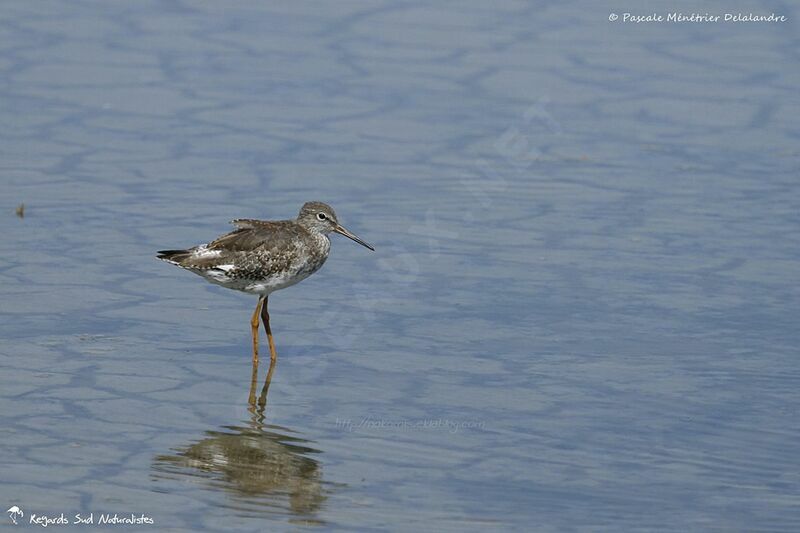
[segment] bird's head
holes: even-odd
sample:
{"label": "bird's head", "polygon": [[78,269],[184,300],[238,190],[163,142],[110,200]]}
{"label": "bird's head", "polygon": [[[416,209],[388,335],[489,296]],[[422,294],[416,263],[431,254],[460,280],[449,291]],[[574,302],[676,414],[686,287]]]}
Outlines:
{"label": "bird's head", "polygon": [[302,207],[297,218],[297,222],[304,227],[309,230],[317,233],[326,234],[333,232],[341,234],[374,251],[373,247],[355,235],[339,224],[335,213],[332,207],[324,203],[314,201],[305,203]]}

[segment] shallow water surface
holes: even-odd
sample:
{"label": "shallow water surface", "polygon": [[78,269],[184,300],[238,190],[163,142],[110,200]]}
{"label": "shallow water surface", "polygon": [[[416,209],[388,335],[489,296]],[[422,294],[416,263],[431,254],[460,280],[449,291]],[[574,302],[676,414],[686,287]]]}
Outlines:
{"label": "shallow water surface", "polygon": [[[608,9],[584,4],[344,2],[273,6],[262,3],[11,2],[2,4],[0,148],[0,503],[34,516],[145,515],[155,523],[134,529],[176,531],[256,531],[301,527],[353,530],[800,530],[800,342],[798,132],[797,9],[781,4],[787,24],[612,24]],[[256,298],[214,286],[154,258],[155,250],[195,245],[228,231],[231,218],[290,218],[307,199],[329,202],[347,227],[377,247],[373,253],[335,234],[326,267],[312,277],[269,298],[279,358],[264,410],[250,407],[250,317]],[[704,8],[725,13],[736,7],[719,1]]]}

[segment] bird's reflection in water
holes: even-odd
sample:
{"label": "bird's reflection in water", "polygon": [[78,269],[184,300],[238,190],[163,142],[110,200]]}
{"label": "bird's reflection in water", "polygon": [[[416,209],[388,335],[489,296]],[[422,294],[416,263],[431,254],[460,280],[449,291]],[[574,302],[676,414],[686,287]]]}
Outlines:
{"label": "bird's reflection in water", "polygon": [[251,401],[250,409],[251,417],[246,425],[224,427],[206,432],[205,438],[177,449],[170,454],[155,457],[153,466],[156,478],[175,479],[186,476],[207,479],[207,487],[227,491],[232,499],[230,506],[249,513],[289,513],[304,522],[318,524],[323,523],[314,516],[321,508],[332,485],[324,482],[319,462],[313,457],[321,452],[290,429],[265,423],[267,381],[257,406]]}

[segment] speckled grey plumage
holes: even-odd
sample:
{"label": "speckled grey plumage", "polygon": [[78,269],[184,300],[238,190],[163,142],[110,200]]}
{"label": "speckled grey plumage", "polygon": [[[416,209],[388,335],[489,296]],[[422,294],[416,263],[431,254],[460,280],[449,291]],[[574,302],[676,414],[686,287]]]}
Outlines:
{"label": "speckled grey plumage", "polygon": [[335,213],[331,207],[321,202],[307,202],[301,209],[296,220],[267,221],[251,219],[239,219],[232,221],[237,229],[207,244],[202,244],[186,250],[166,250],[158,252],[158,258],[176,265],[200,275],[209,281],[229,288],[255,294],[266,295],[299,282],[320,269],[328,257],[331,244],[327,234],[334,230],[372,248],[339,225]]}

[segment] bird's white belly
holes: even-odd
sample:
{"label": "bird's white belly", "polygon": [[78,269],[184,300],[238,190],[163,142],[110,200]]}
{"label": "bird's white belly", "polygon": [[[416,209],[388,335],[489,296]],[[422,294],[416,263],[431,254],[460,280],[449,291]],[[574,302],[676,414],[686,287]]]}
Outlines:
{"label": "bird's white belly", "polygon": [[265,279],[256,280],[243,278],[237,278],[229,276],[224,267],[229,267],[229,265],[221,265],[222,268],[215,268],[195,272],[207,280],[215,284],[231,289],[253,294],[264,295],[269,294],[273,292],[293,285],[305,279],[312,274],[315,270],[294,272],[285,272],[274,274]]}
{"label": "bird's white belly", "polygon": [[316,264],[304,264],[297,268],[272,274],[266,278],[260,279],[237,277],[228,274],[236,267],[232,265],[219,265],[214,268],[193,271],[207,280],[215,284],[231,289],[258,295],[267,295],[273,292],[293,285],[305,279],[318,270],[324,264],[324,260]]}
{"label": "bird's white belly", "polygon": [[269,294],[273,292],[293,285],[301,281],[311,275],[313,271],[297,273],[293,275],[289,273],[284,273],[273,275],[269,279],[256,281],[250,280],[241,290],[249,293],[262,295]]}

